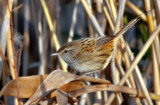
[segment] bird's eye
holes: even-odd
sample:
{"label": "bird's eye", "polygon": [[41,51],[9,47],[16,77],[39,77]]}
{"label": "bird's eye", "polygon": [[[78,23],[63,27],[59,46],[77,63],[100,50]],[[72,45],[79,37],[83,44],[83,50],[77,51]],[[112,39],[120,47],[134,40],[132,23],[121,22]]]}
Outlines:
{"label": "bird's eye", "polygon": [[67,53],[69,51],[65,50],[64,53]]}

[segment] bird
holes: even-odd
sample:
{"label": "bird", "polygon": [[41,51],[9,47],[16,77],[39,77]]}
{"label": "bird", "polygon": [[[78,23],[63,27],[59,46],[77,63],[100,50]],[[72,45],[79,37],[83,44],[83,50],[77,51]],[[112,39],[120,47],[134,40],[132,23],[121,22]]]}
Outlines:
{"label": "bird", "polygon": [[95,38],[91,37],[87,38],[83,38],[70,42],[69,42],[61,47],[60,47],[56,53],[51,54],[51,56],[55,56],[56,55],[60,57],[74,70],[82,74],[97,71],[101,71],[105,69],[109,63],[112,57],[117,45],[118,40],[119,40],[121,35],[123,34],[133,26],[140,18],[139,16],[132,20],[118,32],[114,35],[110,36],[103,36]]}

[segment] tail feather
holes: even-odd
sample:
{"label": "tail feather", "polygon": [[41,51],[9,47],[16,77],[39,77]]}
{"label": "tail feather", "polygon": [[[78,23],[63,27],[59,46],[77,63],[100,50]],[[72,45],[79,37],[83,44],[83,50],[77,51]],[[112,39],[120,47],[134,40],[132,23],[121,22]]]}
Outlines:
{"label": "tail feather", "polygon": [[115,34],[115,37],[119,37],[118,40],[120,37],[120,36],[130,29],[135,23],[138,23],[136,22],[140,20],[140,16],[139,16],[129,22],[127,25],[122,28],[119,32]]}

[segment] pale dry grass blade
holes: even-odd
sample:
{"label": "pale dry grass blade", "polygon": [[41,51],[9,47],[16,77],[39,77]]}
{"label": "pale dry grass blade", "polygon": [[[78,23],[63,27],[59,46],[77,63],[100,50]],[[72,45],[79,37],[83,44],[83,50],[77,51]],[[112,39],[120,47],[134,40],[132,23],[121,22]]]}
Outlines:
{"label": "pale dry grass blade", "polygon": [[[92,25],[91,25],[89,20],[90,20],[88,16],[87,17],[87,21],[89,22],[87,22],[89,30],[89,35],[90,37],[94,37],[95,36],[94,33],[95,33],[93,28]],[[88,8],[92,11],[90,12],[94,12],[92,10],[92,4],[91,6],[92,1],[91,3],[92,0],[87,0]]]}
{"label": "pale dry grass blade", "polygon": [[102,4],[103,0],[96,0],[96,4],[97,10],[98,13],[102,13]]}
{"label": "pale dry grass blade", "polygon": [[14,34],[10,31],[12,31],[11,28],[10,24],[11,14],[11,10],[13,9],[11,9],[13,5],[13,1],[9,3],[11,4],[9,5],[8,6],[7,13],[9,21],[8,31],[7,35],[8,33],[7,42],[7,49],[8,53],[9,61],[10,68],[12,77],[14,80],[16,78],[16,74],[15,70],[16,68],[15,67],[14,56],[13,45],[14,47],[13,43],[13,39],[12,41],[13,37],[12,35]]}
{"label": "pale dry grass blade", "polygon": [[[47,39],[47,34],[46,36],[45,32],[43,32],[44,29],[42,29],[41,14],[41,11],[39,11],[40,13],[39,13],[38,28],[39,33],[38,38],[38,43],[39,47],[38,45],[39,50],[40,64],[38,73],[39,75],[43,75],[47,72],[45,71],[46,69],[46,51],[45,47],[47,44],[45,43],[48,43],[46,37]],[[45,26],[47,25],[43,24],[44,26],[44,28],[47,28]]]}
{"label": "pale dry grass blade", "polygon": [[[10,27],[10,18],[11,16],[9,8],[10,9],[11,9],[13,5],[13,1],[11,0],[8,1],[10,5],[9,6],[8,8],[6,4],[7,9],[6,7],[5,12],[5,13],[2,25],[1,24],[0,35],[0,42],[1,48],[3,53],[5,53],[5,50],[7,46],[6,47],[8,35],[8,31]],[[0,57],[0,78],[1,76],[2,70],[2,66],[3,64],[1,56]],[[13,77],[13,74],[12,75]]]}
{"label": "pale dry grass blade", "polygon": [[[114,14],[110,16],[113,16],[113,20],[114,22],[112,23],[115,23],[117,18],[117,9],[115,5],[115,1],[113,0],[109,0],[110,5],[111,9],[111,13]],[[107,0],[106,1],[107,3]]]}
{"label": "pale dry grass blade", "polygon": [[11,33],[11,30],[9,28],[8,37],[7,46],[8,56],[10,68],[11,74],[13,79],[16,79],[16,74],[17,74],[15,66],[15,60],[13,59],[15,59],[14,55],[13,46],[13,42],[11,41],[14,41],[10,39],[12,39]]}
{"label": "pale dry grass blade", "polygon": [[114,29],[114,26],[110,16],[108,11],[107,10],[107,9],[104,5],[103,10],[109,23],[113,32]]}
{"label": "pale dry grass blade", "polygon": [[112,22],[114,20],[113,17],[113,15],[111,11],[111,6],[109,0],[105,0],[106,5],[106,9],[107,8],[111,18],[113,19]]}
{"label": "pale dry grass blade", "polygon": [[125,6],[126,0],[122,0],[120,3],[118,11],[118,13],[115,24],[115,28],[113,34],[114,36],[116,32],[117,33],[119,30],[120,25],[122,17],[123,17]]}

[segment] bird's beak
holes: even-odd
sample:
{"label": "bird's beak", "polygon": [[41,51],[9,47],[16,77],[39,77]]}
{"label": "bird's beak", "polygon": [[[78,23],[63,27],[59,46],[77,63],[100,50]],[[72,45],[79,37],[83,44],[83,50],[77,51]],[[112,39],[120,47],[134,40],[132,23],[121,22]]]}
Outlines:
{"label": "bird's beak", "polygon": [[60,55],[58,53],[55,53],[51,54],[51,56],[55,56]]}

